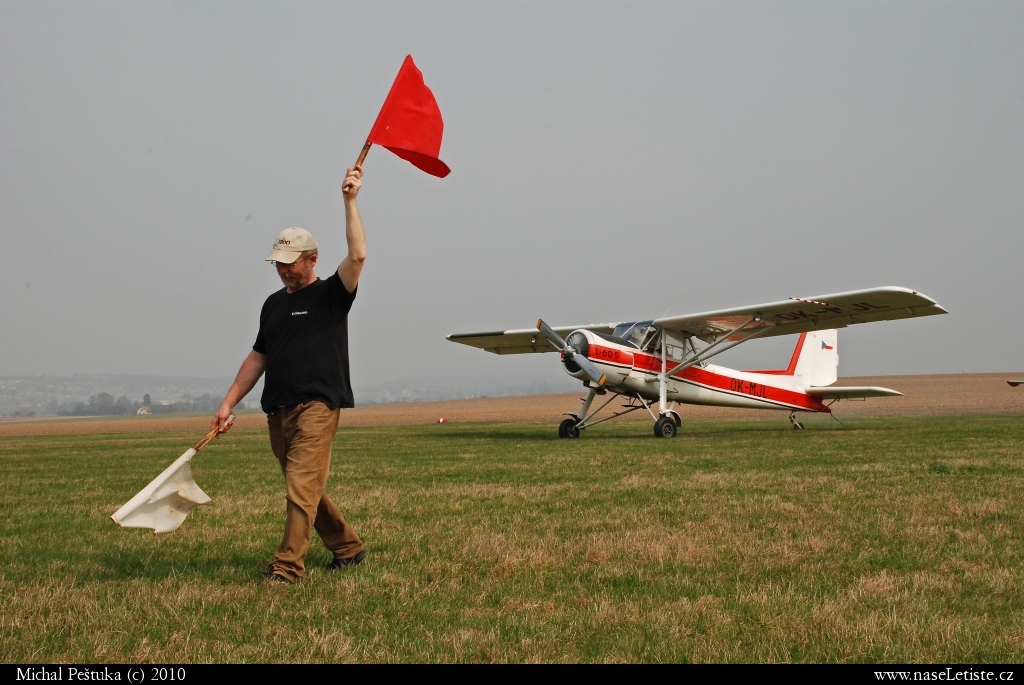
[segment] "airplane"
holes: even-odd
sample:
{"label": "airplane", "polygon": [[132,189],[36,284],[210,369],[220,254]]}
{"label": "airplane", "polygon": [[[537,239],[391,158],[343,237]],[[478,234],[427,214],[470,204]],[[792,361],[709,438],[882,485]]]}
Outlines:
{"label": "airplane", "polygon": [[1007,380],[1006,382],[1012,387],[1017,387],[1022,384],[1024,384],[1024,380]]}
{"label": "airplane", "polygon": [[[942,314],[948,312],[923,293],[900,287],[880,287],[715,311],[640,321],[552,327],[540,319],[532,329],[449,334],[446,339],[500,355],[509,354],[559,352],[564,370],[588,389],[577,412],[566,412],[557,432],[560,438],[578,438],[584,429],[638,410],[646,410],[654,420],[655,436],[673,439],[682,423],[676,403],[785,410],[794,429],[803,430],[797,412],[831,413],[830,405],[840,400],[902,395],[898,391],[874,386],[837,387],[838,348],[837,329],[856,324]],[[791,334],[800,334],[788,368],[777,370],[739,371],[707,363],[710,358],[749,340]],[[597,420],[596,416],[618,396],[625,400],[621,410]],[[611,395],[592,412],[596,396]]]}

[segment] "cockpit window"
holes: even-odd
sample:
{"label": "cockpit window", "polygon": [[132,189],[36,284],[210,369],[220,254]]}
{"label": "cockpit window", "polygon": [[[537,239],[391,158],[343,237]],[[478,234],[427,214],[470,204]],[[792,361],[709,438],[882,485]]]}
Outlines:
{"label": "cockpit window", "polygon": [[629,322],[620,324],[614,329],[613,336],[622,339],[635,346],[640,348],[646,337],[652,321],[642,321],[638,322]]}
{"label": "cockpit window", "polygon": [[[661,338],[662,330],[653,326],[653,321],[647,321],[620,323],[614,330],[613,337],[648,353],[660,356],[661,352]],[[692,339],[686,337],[679,339],[673,334],[666,331],[667,344],[666,349],[666,358],[679,362],[697,353]],[[696,365],[701,367],[706,366],[706,362],[700,362]]]}
{"label": "cockpit window", "polygon": [[660,350],[661,330],[651,327],[646,330],[645,339],[642,345],[642,349],[647,352],[652,353]]}

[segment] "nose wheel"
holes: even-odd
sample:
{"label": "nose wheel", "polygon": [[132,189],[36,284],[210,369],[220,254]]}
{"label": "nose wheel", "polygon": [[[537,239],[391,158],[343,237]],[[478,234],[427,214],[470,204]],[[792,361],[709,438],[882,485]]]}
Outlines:
{"label": "nose wheel", "polygon": [[654,433],[656,437],[663,438],[674,438],[677,433],[677,425],[673,417],[666,415],[659,418],[654,425]]}

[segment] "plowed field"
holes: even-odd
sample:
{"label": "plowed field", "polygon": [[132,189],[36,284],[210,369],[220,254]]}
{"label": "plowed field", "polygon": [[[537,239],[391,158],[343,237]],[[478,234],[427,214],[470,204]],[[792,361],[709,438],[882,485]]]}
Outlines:
{"label": "plowed field", "polygon": [[[840,378],[836,385],[864,385],[888,387],[904,393],[903,397],[875,398],[864,401],[842,401],[834,407],[835,416],[897,415],[1024,414],[1024,386],[1013,388],[1006,384],[1007,379],[1024,379],[1024,372],[1003,373],[862,377]],[[581,393],[360,406],[342,413],[342,426],[378,426],[435,423],[442,417],[451,422],[550,422],[556,426],[563,412],[578,410]],[[163,416],[37,418],[31,419],[0,419],[0,435],[28,435],[178,431],[204,433],[209,428],[209,418],[195,415],[167,415]],[[677,408],[683,419],[763,419],[772,416],[772,412],[753,410],[684,405]],[[239,416],[236,425],[241,428],[263,427],[266,420],[261,412],[246,412]],[[650,416],[645,411],[637,411],[619,420],[651,422]],[[785,419],[785,412],[776,412],[781,421]]]}

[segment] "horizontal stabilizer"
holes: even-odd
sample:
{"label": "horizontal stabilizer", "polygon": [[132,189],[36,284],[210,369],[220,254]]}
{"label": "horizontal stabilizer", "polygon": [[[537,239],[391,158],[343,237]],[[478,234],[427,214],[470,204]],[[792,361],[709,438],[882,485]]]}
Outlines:
{"label": "horizontal stabilizer", "polygon": [[812,397],[823,399],[846,399],[876,397],[891,396],[902,396],[903,394],[895,390],[874,386],[860,386],[838,387],[832,386],[830,387],[814,387],[806,389],[806,394]]}

